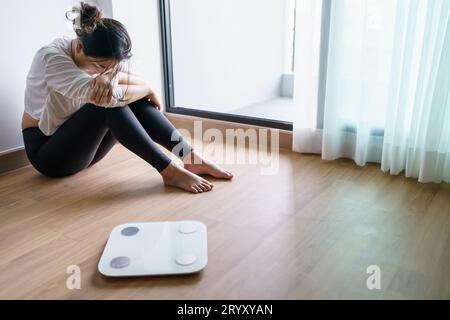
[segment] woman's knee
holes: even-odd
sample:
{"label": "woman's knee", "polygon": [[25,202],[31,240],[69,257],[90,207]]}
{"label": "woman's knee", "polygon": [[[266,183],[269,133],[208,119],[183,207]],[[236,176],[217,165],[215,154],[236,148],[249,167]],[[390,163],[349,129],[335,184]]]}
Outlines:
{"label": "woman's knee", "polygon": [[133,120],[134,115],[129,106],[122,106],[124,107],[106,108],[105,109],[106,121],[107,125],[111,128],[111,126],[115,124],[119,124],[122,126],[129,122]]}
{"label": "woman's knee", "polygon": [[150,115],[153,117],[164,117],[164,114],[159,110],[156,107],[153,103],[144,98],[142,99],[137,101],[130,104],[129,105],[130,109],[136,114],[145,114]]}
{"label": "woman's knee", "polygon": [[133,108],[143,107],[147,106],[154,107],[152,103],[146,98],[142,98],[129,104],[130,107]]}
{"label": "woman's knee", "polygon": [[106,114],[109,115],[119,115],[128,113],[131,111],[128,105],[124,106],[109,108],[104,108]]}
{"label": "woman's knee", "polygon": [[104,107],[100,107],[90,103],[87,103],[82,106],[69,120],[76,121],[76,119],[88,119],[91,123],[95,122],[96,123],[104,123],[105,119],[105,109]]}
{"label": "woman's knee", "polygon": [[91,103],[87,103],[82,106],[78,112],[83,111],[87,111],[95,113],[99,113],[101,114],[105,108],[100,106],[95,105]]}

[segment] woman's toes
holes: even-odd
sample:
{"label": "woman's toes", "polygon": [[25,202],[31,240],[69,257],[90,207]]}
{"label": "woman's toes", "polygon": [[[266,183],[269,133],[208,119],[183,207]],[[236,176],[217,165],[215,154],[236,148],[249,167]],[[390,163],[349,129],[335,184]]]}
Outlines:
{"label": "woman's toes", "polygon": [[231,179],[233,176],[231,173],[223,169],[218,166],[212,166],[211,169],[211,175],[217,178],[227,179]]}
{"label": "woman's toes", "polygon": [[233,174],[228,171],[224,171],[224,177],[229,179],[233,178]]}
{"label": "woman's toes", "polygon": [[211,183],[205,179],[202,178],[200,181],[201,181],[201,183],[209,185],[211,185]]}
{"label": "woman's toes", "polygon": [[207,180],[202,178],[196,174],[190,172],[183,168],[178,167],[176,164],[173,164],[161,172],[162,177],[165,184],[168,185],[177,187],[189,192],[197,194],[210,191],[213,186]]}
{"label": "woman's toes", "polygon": [[213,185],[208,182],[204,183],[203,184],[207,190],[207,191],[211,191],[213,189]]}
{"label": "woman's toes", "polygon": [[203,183],[202,182],[202,186],[205,190],[206,191],[210,191],[212,188],[209,184]]}
{"label": "woman's toes", "polygon": [[193,193],[198,193],[197,189],[193,187],[190,187],[189,191]]}

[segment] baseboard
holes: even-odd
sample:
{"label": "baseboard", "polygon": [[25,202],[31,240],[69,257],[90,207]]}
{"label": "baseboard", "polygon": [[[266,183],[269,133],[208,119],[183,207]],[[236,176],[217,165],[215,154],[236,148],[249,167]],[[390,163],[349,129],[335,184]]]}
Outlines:
{"label": "baseboard", "polygon": [[[250,125],[224,121],[201,118],[192,116],[173,114],[169,113],[165,113],[166,117],[172,122],[177,129],[183,128],[189,131],[193,135],[195,121],[202,121],[202,127],[203,131],[210,129],[217,129],[221,131],[224,136],[225,136],[226,129],[241,129],[245,130],[250,129],[257,129],[255,130],[266,129],[270,131],[274,130],[278,130],[279,136],[279,148],[282,149],[292,150],[292,146],[293,136],[291,131],[281,130],[268,128],[264,128],[256,126]],[[270,139],[271,135],[269,132],[267,141],[269,145],[271,143]]]}
{"label": "baseboard", "polygon": [[0,174],[17,169],[30,165],[28,158],[24,149],[20,149],[6,154],[0,155]]}

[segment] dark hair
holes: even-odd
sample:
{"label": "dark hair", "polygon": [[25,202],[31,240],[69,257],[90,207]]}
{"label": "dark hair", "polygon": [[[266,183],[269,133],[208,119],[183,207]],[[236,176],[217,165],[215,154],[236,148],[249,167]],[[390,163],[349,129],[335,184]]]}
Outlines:
{"label": "dark hair", "polygon": [[96,58],[114,58],[119,61],[131,58],[131,52],[132,46],[131,39],[124,25],[120,22],[116,20],[102,17],[102,13],[97,7],[81,2],[80,7],[76,7],[70,12],[75,16],[69,17],[66,13],[66,17],[73,22],[75,31],[79,39],[83,45],[83,50],[85,55]]}

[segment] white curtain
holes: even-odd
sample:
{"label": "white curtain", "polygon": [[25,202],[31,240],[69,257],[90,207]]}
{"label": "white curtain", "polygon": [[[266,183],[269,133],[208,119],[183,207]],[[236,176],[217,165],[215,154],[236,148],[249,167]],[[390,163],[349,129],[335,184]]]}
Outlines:
{"label": "white curtain", "polygon": [[382,170],[395,175],[405,171],[406,176],[418,178],[422,182],[450,182],[450,0],[297,0],[295,98],[298,113],[294,125],[294,151],[306,153],[320,153],[324,159],[350,158],[363,167],[368,161],[381,163]]}

